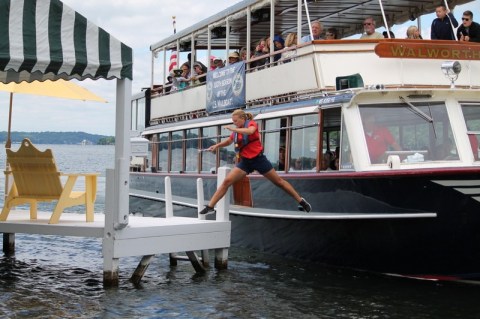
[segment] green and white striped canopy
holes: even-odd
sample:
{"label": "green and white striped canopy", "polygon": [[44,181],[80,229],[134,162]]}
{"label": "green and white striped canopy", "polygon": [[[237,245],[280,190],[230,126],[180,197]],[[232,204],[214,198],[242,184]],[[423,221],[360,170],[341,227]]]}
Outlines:
{"label": "green and white striped canopy", "polygon": [[0,82],[4,83],[41,80],[62,78],[67,80],[74,79],[82,80],[87,78],[96,79],[102,78],[109,79],[132,79],[132,49],[121,42],[58,0],[0,0]]}

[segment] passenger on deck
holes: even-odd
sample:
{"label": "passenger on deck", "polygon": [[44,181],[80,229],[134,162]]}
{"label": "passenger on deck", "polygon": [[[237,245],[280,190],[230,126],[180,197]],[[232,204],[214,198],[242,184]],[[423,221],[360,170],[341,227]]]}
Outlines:
{"label": "passenger on deck", "polygon": [[225,66],[223,60],[221,58],[217,57],[214,60],[214,64],[215,68],[221,68]]}
{"label": "passenger on deck", "polygon": [[185,88],[189,85],[190,77],[190,65],[188,62],[184,62],[186,63],[182,64],[181,69],[182,72],[180,76],[177,76],[173,77],[173,84],[177,90],[181,90]]}
{"label": "passenger on deck", "polygon": [[[384,38],[389,38],[387,31],[383,31],[382,35],[383,35]],[[390,38],[394,39],[395,37],[394,33],[392,32],[394,31],[389,31],[390,37]]]}
{"label": "passenger on deck", "polygon": [[[284,39],[281,36],[277,35],[274,38],[274,51],[278,51],[284,49],[285,43]],[[274,60],[275,62],[279,60],[281,57],[281,53],[274,55]]]}
{"label": "passenger on deck", "polygon": [[234,51],[229,54],[228,59],[230,65],[236,63],[240,61],[240,56],[238,52]]}
{"label": "passenger on deck", "polygon": [[330,27],[332,28],[328,28],[325,35],[325,39],[328,40],[334,40],[338,39],[338,33],[336,28]]}
{"label": "passenger on deck", "polygon": [[172,88],[173,84],[173,77],[170,73],[167,78],[167,82],[165,84],[165,93],[169,93]]}
{"label": "passenger on deck", "polygon": [[364,29],[364,32],[360,38],[361,39],[384,39],[383,35],[378,32],[375,31],[376,27],[375,26],[375,21],[372,17],[368,17],[364,19],[363,25]]}
{"label": "passenger on deck", "polygon": [[210,56],[210,65],[209,70],[214,70],[216,67],[214,62],[216,58],[215,56]]}
{"label": "passenger on deck", "polygon": [[240,58],[240,60],[246,61],[247,59],[247,49],[246,47],[242,47],[239,52]]}
{"label": "passenger on deck", "polygon": [[480,24],[473,21],[473,13],[468,10],[463,13],[462,20],[462,24],[457,30],[457,37],[459,41],[474,42],[480,42]]}
{"label": "passenger on deck", "polygon": [[[260,39],[255,48],[255,50],[252,56],[252,58],[256,58],[266,54],[264,51],[263,51],[266,45],[266,40],[264,39]],[[267,59],[266,58],[262,58],[264,59],[261,59],[251,62],[250,67],[253,68],[261,66],[265,64]]]}
{"label": "passenger on deck", "polygon": [[386,158],[385,152],[391,148],[396,151],[400,151],[402,149],[398,144],[393,136],[388,129],[389,128],[379,126],[377,125],[375,115],[373,114],[369,114],[363,118],[364,131],[366,140],[371,163],[382,163]]}
{"label": "passenger on deck", "polygon": [[[288,34],[285,40],[285,48],[294,48],[297,44],[297,33],[292,32]],[[290,51],[283,52],[281,58],[282,62],[286,63],[290,61],[292,57],[296,55],[296,52],[293,50],[288,50]]]}
{"label": "passenger on deck", "polygon": [[407,39],[422,39],[422,37],[419,30],[417,26],[411,26],[409,27],[408,28],[406,34],[407,35]]}
{"label": "passenger on deck", "polygon": [[436,9],[436,14],[437,18],[432,21],[431,28],[431,40],[455,40],[454,29],[458,27],[458,22],[450,11],[446,9],[446,5],[439,5]]}
{"label": "passenger on deck", "polygon": [[192,80],[197,82],[202,83],[206,82],[206,78],[207,68],[204,64],[199,61],[196,61],[194,64],[194,70],[195,74],[196,75],[192,76]]}
{"label": "passenger on deck", "polygon": [[311,24],[312,33],[313,37],[309,34],[301,38],[301,42],[304,43],[311,42],[309,41],[316,40],[322,40],[321,36],[320,36],[323,30],[323,28],[321,22],[317,21],[313,21]]}

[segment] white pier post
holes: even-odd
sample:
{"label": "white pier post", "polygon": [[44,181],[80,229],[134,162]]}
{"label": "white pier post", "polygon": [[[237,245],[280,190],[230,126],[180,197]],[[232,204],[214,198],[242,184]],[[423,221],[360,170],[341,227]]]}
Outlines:
{"label": "white pier post", "polygon": [[119,259],[114,257],[115,224],[116,220],[114,212],[115,203],[114,194],[115,192],[114,187],[115,173],[114,169],[106,169],[106,185],[105,208],[105,228],[102,246],[103,260],[103,283],[105,287],[118,286],[119,282],[119,276],[118,272],[119,268]]}
{"label": "white pier post", "polygon": [[165,182],[165,202],[166,208],[165,206],[166,212],[166,218],[172,218],[173,216],[173,204],[172,197],[171,184],[171,180],[169,176],[168,175],[165,179],[164,184]]}
{"label": "white pier post", "polygon": [[[204,195],[203,182],[202,178],[198,178],[197,181],[197,204],[198,210],[197,208],[198,213],[202,210],[205,204],[204,199]],[[209,250],[207,249],[201,251],[202,261],[204,267],[209,267]],[[206,216],[198,214],[198,219],[202,220],[206,220]]]}
{"label": "white pier post", "polygon": [[[172,197],[171,184],[171,180],[169,176],[168,176],[164,178],[165,198],[165,216],[167,219],[173,217],[173,206]],[[177,266],[177,262],[178,258],[177,253],[170,253],[169,256],[170,266]]]}
{"label": "white pier post", "polygon": [[[230,190],[228,190],[223,198],[217,203],[216,216],[216,221],[229,221],[230,197]],[[220,269],[226,269],[228,265],[228,248],[220,248],[215,250],[215,268]],[[217,189],[222,184],[228,174],[230,170],[228,167],[219,167],[217,177]]]}

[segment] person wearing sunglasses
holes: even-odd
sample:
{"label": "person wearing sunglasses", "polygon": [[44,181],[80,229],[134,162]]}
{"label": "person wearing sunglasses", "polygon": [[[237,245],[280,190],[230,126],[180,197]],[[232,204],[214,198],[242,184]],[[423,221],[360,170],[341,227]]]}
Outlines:
{"label": "person wearing sunglasses", "polygon": [[458,22],[457,21],[451,12],[447,9],[445,5],[439,5],[436,9],[436,14],[437,18],[432,21],[431,28],[431,40],[455,40],[455,36],[454,31],[458,26]]}
{"label": "person wearing sunglasses", "polygon": [[378,32],[375,31],[375,21],[372,17],[368,17],[364,19],[363,24],[364,32],[360,38],[361,39],[382,39],[384,38],[382,34]]}
{"label": "person wearing sunglasses", "polygon": [[459,41],[474,42],[480,42],[480,24],[473,21],[473,13],[468,10],[463,13],[462,20],[462,24],[457,30],[457,37]]}

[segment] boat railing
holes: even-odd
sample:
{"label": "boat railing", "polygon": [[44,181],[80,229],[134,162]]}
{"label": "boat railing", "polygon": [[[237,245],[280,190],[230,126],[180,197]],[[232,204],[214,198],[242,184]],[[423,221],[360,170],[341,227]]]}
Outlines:
{"label": "boat railing", "polygon": [[[364,87],[383,88],[401,87],[408,88],[416,87],[422,89],[435,87],[450,88],[450,82],[441,71],[441,64],[449,57],[457,57],[462,47],[456,42],[425,40],[421,43],[399,39],[382,40],[326,40],[314,41],[284,51],[294,51],[296,56],[288,62],[278,61],[256,68],[247,68],[245,83],[246,102],[249,106],[274,104],[288,102],[296,97],[307,96],[320,92],[331,92],[337,90],[337,81],[338,77],[360,74]],[[166,117],[206,109],[206,91],[205,82],[177,92],[159,96],[152,99],[151,119]],[[480,51],[475,44],[471,45],[476,53],[472,55],[473,59],[461,61],[466,72],[460,73],[456,82],[457,87],[480,88],[480,78],[474,76],[480,73],[480,62],[475,56]],[[376,50],[380,44],[399,56],[391,58],[378,56]],[[433,47],[427,54],[438,55],[434,58],[426,58],[421,51],[414,51],[417,44]],[[283,52],[278,51],[273,53],[247,60],[247,64],[276,55]],[[171,104],[183,109],[170,108]]]}

